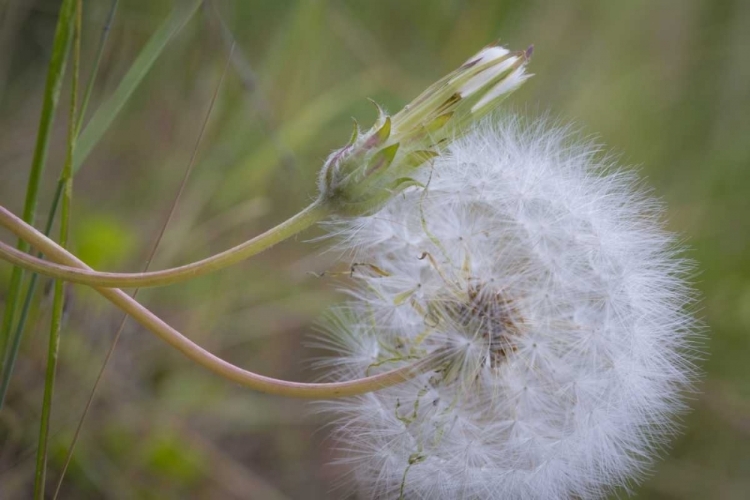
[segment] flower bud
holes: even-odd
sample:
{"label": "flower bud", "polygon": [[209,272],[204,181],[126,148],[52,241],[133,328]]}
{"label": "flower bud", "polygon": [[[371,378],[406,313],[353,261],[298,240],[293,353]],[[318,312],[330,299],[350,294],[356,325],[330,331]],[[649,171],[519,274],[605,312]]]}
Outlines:
{"label": "flower bud", "polygon": [[359,215],[379,207],[395,194],[410,185],[418,184],[413,177],[414,169],[437,156],[439,149],[449,141],[461,136],[477,119],[487,114],[506,96],[521,85],[530,75],[525,72],[525,66],[532,53],[532,46],[525,51],[511,52],[497,45],[490,45],[469,59],[460,67],[431,86],[413,101],[392,117],[376,104],[379,115],[372,128],[362,133],[356,123],[349,143],[329,156],[321,171],[318,184],[321,198],[333,212],[342,215]]}

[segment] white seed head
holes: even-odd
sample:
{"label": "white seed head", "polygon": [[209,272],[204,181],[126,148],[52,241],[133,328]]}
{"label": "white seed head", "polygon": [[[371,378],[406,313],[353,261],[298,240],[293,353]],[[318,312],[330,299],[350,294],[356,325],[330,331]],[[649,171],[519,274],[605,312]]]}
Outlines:
{"label": "white seed head", "polygon": [[333,225],[342,247],[353,255],[354,299],[332,313],[326,344],[339,354],[323,363],[337,380],[361,377],[392,369],[441,352],[443,361],[438,368],[404,384],[359,397],[323,404],[339,415],[334,432],[355,485],[364,498],[455,499],[597,499],[612,487],[637,481],[674,428],[672,416],[684,408],[681,400],[695,373],[693,363],[695,322],[685,310],[694,296],[682,279],[689,266],[678,254],[674,237],[662,230],[660,204],[644,193],[634,175],[617,170],[592,144],[575,142],[567,131],[540,121],[530,125],[509,117],[497,124],[486,122],[458,141],[416,176],[422,187],[410,187],[371,216],[344,220]]}

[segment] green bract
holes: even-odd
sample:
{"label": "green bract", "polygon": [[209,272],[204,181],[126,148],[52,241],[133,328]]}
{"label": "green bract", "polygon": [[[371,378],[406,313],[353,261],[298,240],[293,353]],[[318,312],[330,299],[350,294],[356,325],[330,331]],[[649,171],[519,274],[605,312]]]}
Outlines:
{"label": "green bract", "polygon": [[373,210],[404,188],[417,182],[412,179],[412,171],[439,154],[439,149],[449,141],[461,136],[480,118],[488,113],[511,92],[520,86],[530,75],[524,71],[532,51],[531,47],[525,51],[511,52],[497,45],[490,45],[469,59],[460,67],[431,86],[413,101],[391,117],[378,106],[379,116],[372,128],[362,133],[356,123],[349,143],[329,156],[321,171],[318,183],[321,199],[337,215],[357,215]]}

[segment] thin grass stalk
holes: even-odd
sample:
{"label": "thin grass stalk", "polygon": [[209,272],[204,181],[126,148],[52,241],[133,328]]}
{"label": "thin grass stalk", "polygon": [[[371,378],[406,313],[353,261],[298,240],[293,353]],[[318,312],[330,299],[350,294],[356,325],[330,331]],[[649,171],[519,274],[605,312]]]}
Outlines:
{"label": "thin grass stalk", "polygon": [[[167,215],[148,256],[144,265],[144,271],[147,271],[163,238],[167,228],[173,217],[195,163],[200,144],[205,133],[210,116],[223,83],[234,48],[234,43],[230,48],[228,57],[212,97],[198,137],[190,159]],[[87,415],[102,379],[106,368],[118,344],[120,336],[128,319],[128,315],[124,314],[98,373],[90,393],[68,449],[61,473],[53,496],[53,500],[57,498],[69,465],[72,459],[73,453]],[[140,289],[133,290],[131,297],[135,300]]]}
{"label": "thin grass stalk", "polygon": [[[54,292],[43,400],[40,423],[39,439],[35,475],[34,498],[38,500],[43,500],[46,480],[47,453],[49,442],[49,430],[56,372],[59,353],[60,334],[63,320],[65,296],[64,287],[65,283],[60,280],[55,280]],[[76,0],[73,35],[73,61],[69,125],[66,157],[62,172],[63,190],[61,208],[61,217],[59,243],[62,248],[66,248],[68,241],[72,195],[72,164],[77,134],[77,101],[80,65],[80,59],[82,19],[82,0]]]}
{"label": "thin grass stalk", "polygon": [[[35,149],[28,181],[22,219],[29,224],[34,224],[40,183],[46,163],[50,136],[66,67],[72,29],[72,21],[75,4],[72,0],[63,0],[53,42],[52,53],[48,69],[40,121]],[[12,271],[2,325],[0,329],[0,340],[3,344],[3,357],[4,361],[0,386],[0,409],[2,409],[20,344],[20,334],[14,335],[12,342],[7,344],[15,320],[24,272],[22,268],[15,267]],[[29,245],[24,240],[19,240],[17,246],[18,251],[25,252],[29,251]]]}
{"label": "thin grass stalk", "polygon": [[74,155],[73,166],[73,174],[76,174],[94,147],[109,128],[132,94],[153,65],[168,43],[191,19],[201,4],[203,0],[183,0],[176,3],[168,18],[163,22],[150,38],[133,63],[114,92],[96,111],[82,132]]}
{"label": "thin grass stalk", "polygon": [[[86,111],[98,72],[104,50],[111,28],[119,0],[113,0],[106,22],[103,28],[97,53],[89,78],[84,98],[79,111],[75,135],[79,135]],[[18,348],[15,344],[21,340],[38,282],[39,274],[35,272],[30,279],[14,334],[14,351]],[[59,178],[49,211],[44,231],[45,236],[49,236],[51,232],[65,185],[64,180]],[[39,251],[36,258],[42,258],[43,254]]]}
{"label": "thin grass stalk", "polygon": [[104,26],[101,33],[96,55],[91,72],[81,104],[76,127],[76,135],[79,136],[88,106],[92,94],[98,71],[103,55],[107,40],[111,31],[111,28],[117,8],[120,0],[113,0]]}

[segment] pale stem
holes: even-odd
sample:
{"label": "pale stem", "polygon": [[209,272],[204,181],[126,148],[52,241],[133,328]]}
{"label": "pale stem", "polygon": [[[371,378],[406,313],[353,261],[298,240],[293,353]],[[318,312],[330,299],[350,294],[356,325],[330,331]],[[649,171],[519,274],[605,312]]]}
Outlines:
{"label": "pale stem", "polygon": [[[322,202],[316,201],[292,217],[273,228],[241,244],[215,255],[186,265],[163,270],[138,273],[120,273],[98,272],[86,266],[86,268],[54,264],[19,251],[10,251],[7,245],[3,245],[0,257],[21,267],[29,269],[46,276],[86,285],[108,287],[129,288],[162,286],[181,282],[225,268],[260,253],[272,246],[306,229],[325,218],[329,213]],[[0,205],[4,226],[10,221],[5,214],[10,212]],[[49,238],[44,237],[47,243],[52,242]]]}
{"label": "pale stem", "polygon": [[[344,382],[328,383],[304,383],[285,381],[263,376],[240,368],[210,353],[184,336],[138,302],[119,289],[92,287],[99,293],[130,315],[144,327],[181,352],[191,360],[225,378],[255,390],[269,394],[300,398],[323,399],[358,395],[374,391],[398,384],[436,367],[443,360],[438,356],[428,357],[411,365],[373,376]],[[68,266],[86,269],[86,265],[70,253],[4,208],[0,206],[0,224],[44,253],[52,260]]]}

